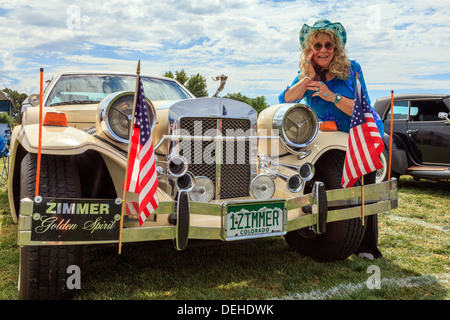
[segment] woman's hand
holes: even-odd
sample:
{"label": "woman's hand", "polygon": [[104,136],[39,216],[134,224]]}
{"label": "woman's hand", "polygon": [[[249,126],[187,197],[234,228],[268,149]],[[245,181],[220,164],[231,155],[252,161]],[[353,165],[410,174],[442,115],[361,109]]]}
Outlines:
{"label": "woman's hand", "polygon": [[306,76],[310,78],[310,80],[313,80],[315,78],[316,74],[314,68],[312,59],[314,54],[313,50],[311,50],[311,51],[306,58],[306,71],[305,69]]}
{"label": "woman's hand", "polygon": [[334,94],[323,82],[319,81],[311,81],[306,85],[306,89],[314,91],[314,92],[312,96],[318,96],[324,100],[332,102],[334,101],[334,97],[333,94]]}

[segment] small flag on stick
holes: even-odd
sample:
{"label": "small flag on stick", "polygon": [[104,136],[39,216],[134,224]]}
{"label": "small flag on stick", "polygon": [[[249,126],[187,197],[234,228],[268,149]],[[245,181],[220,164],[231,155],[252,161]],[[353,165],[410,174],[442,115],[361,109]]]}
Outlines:
{"label": "small flag on stick", "polygon": [[134,111],[134,119],[132,128],[131,143],[128,162],[129,166],[127,172],[125,190],[131,192],[139,194],[139,219],[140,225],[155,211],[158,206],[157,191],[158,183],[153,143],[151,133],[152,128],[150,121],[142,82],[138,74],[138,82],[136,96],[136,103]]}
{"label": "small flag on stick", "polygon": [[384,148],[384,145],[368,103],[362,91],[360,83],[358,79],[354,102],[351,124],[349,133],[348,144],[344,165],[342,179],[341,183],[344,188],[352,187],[357,180],[362,176],[381,168],[382,164],[379,157]]}

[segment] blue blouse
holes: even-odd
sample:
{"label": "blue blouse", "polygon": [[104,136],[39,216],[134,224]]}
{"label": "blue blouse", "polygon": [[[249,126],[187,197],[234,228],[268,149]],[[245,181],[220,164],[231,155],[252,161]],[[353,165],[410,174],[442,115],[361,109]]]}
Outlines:
{"label": "blue blouse", "polygon": [[[307,89],[303,97],[293,102],[298,103],[305,97],[306,105],[312,108],[317,114],[319,121],[328,121],[332,120],[336,122],[338,130],[349,133],[351,117],[343,112],[332,102],[324,100],[318,96],[313,96],[314,91]],[[346,80],[337,79],[336,77],[328,81],[324,82],[330,90],[352,100],[354,100],[356,84],[356,73],[359,73],[359,79],[363,93],[370,106],[371,104],[362,72],[360,65],[356,61],[351,60],[351,70],[349,78]],[[279,103],[286,103],[285,98],[285,92],[299,81],[300,72],[299,70],[298,74],[290,86],[289,86],[279,95]],[[384,128],[381,119],[372,107],[370,107],[376,121],[379,130],[382,137],[384,133]]]}

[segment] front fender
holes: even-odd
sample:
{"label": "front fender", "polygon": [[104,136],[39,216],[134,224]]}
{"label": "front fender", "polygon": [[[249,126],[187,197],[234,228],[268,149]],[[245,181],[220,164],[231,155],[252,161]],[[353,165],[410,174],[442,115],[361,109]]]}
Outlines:
{"label": "front fender", "polygon": [[314,160],[308,160],[313,163],[317,162],[320,157],[328,151],[337,149],[345,152],[347,148],[348,142],[348,133],[340,131],[319,131],[316,138],[311,145],[305,147],[311,149],[311,158]]}
{"label": "front fender", "polygon": [[[280,161],[286,164],[295,165],[299,165],[299,163],[308,162],[315,164],[323,155],[329,151],[333,150],[337,150],[341,151],[346,152],[348,141],[348,134],[340,131],[319,131],[315,140],[311,144],[306,147],[301,149],[298,154],[293,153],[286,155],[280,157]],[[307,155],[304,157],[302,156],[302,152]]]}
{"label": "front fender", "polygon": [[392,157],[391,164],[391,170],[399,174],[406,174],[409,164],[408,158],[406,150],[402,147],[403,143],[398,144],[396,138],[395,133],[392,140],[392,150],[390,150],[390,136],[385,133],[383,137],[383,141],[385,145],[385,149],[387,150],[388,154],[390,153]]}
{"label": "front fender", "polygon": [[[97,138],[88,134],[81,130],[71,127],[42,126],[42,132],[41,153],[53,155],[74,155],[81,154],[90,150],[97,151],[104,159],[107,166],[113,166],[117,168],[126,168],[126,154]],[[8,182],[8,197],[10,204],[11,214],[15,222],[17,222],[17,198],[19,193],[20,175],[20,163],[26,153],[38,153],[39,141],[39,124],[34,123],[15,127],[12,134],[11,145],[11,158]],[[118,178],[112,177],[116,185],[116,189],[120,187],[116,180],[121,178],[123,182],[123,175]],[[125,170],[115,170],[121,174]]]}
{"label": "front fender", "polygon": [[[61,154],[74,154],[81,153],[87,150],[89,146],[98,143],[94,137],[78,129],[70,127],[42,126],[42,153]],[[26,151],[37,154],[39,145],[39,124],[30,124],[23,127],[17,134],[16,141],[22,145]]]}

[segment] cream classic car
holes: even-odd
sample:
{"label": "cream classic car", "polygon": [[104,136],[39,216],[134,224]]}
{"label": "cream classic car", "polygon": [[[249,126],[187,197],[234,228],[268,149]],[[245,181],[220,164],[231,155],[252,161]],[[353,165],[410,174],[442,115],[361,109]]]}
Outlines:
{"label": "cream classic car", "polygon": [[[300,253],[321,261],[345,259],[356,251],[370,231],[364,222],[371,217],[397,207],[397,185],[395,179],[374,185],[341,189],[340,182],[348,135],[333,129],[332,123],[319,123],[315,114],[310,108],[300,104],[285,104],[269,107],[259,114],[246,103],[222,98],[196,98],[173,79],[141,76],[153,127],[152,131],[159,183],[157,194],[160,206],[140,227],[135,207],[139,196],[134,193],[126,193],[122,199],[127,160],[128,141],[136,75],[104,73],[63,73],[53,78],[43,92],[43,127],[39,125],[39,95],[30,96],[28,105],[23,106],[22,123],[14,128],[11,141],[11,166],[8,184],[11,213],[19,228],[20,262],[19,292],[22,299],[45,299],[70,298],[75,290],[67,287],[67,266],[81,266],[82,245],[111,244],[148,241],[173,240],[176,250],[185,250],[191,243],[231,242],[272,236],[284,236],[291,247]],[[39,144],[42,152],[38,158]]]}

